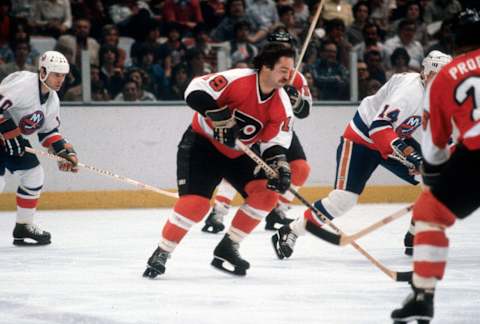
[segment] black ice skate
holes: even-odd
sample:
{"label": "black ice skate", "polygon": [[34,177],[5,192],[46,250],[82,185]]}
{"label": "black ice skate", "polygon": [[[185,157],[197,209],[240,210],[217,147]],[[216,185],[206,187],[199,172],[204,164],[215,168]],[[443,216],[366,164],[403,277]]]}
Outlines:
{"label": "black ice skate", "polygon": [[152,279],[164,273],[166,268],[165,267],[167,260],[170,256],[170,253],[165,251],[159,247],[157,247],[157,248],[149,259],[147,263],[147,269],[143,272],[143,277],[147,277]]}
{"label": "black ice skate", "polygon": [[223,223],[223,215],[221,215],[214,207],[211,212],[208,216],[202,229],[203,232],[215,234],[224,230],[225,226]]}
{"label": "black ice skate", "polygon": [[242,276],[246,275],[246,270],[250,268],[250,264],[240,256],[238,249],[239,247],[239,243],[233,242],[230,238],[228,234],[226,234],[216,247],[214,251],[214,257],[211,263],[211,265],[218,269],[234,275]]}
{"label": "black ice skate", "polygon": [[409,232],[407,232],[404,237],[404,241],[405,251],[404,250],[405,255],[412,256],[413,254],[413,249],[414,235],[413,235]]}
{"label": "black ice skate", "polygon": [[275,224],[286,225],[287,225],[293,221],[292,219],[287,218],[285,213],[281,208],[277,207],[276,206],[265,218],[265,230],[270,230],[274,231],[279,229],[275,227]]}
{"label": "black ice skate", "polygon": [[19,246],[24,246],[47,245],[51,243],[51,237],[50,233],[41,229],[37,226],[33,224],[22,224],[16,223],[15,227],[13,231],[13,244]]}
{"label": "black ice skate", "polygon": [[297,236],[290,228],[288,225],[284,225],[279,229],[277,233],[272,236],[271,239],[274,249],[279,259],[289,258],[292,255],[294,246],[296,242]]}
{"label": "black ice skate", "polygon": [[391,317],[394,321],[394,324],[401,324],[408,323],[412,321],[417,321],[418,324],[429,324],[433,317],[434,313],[433,297],[434,295],[433,290],[426,291],[425,289],[413,288],[413,293],[409,295],[403,304],[402,308],[394,310],[391,315]]}

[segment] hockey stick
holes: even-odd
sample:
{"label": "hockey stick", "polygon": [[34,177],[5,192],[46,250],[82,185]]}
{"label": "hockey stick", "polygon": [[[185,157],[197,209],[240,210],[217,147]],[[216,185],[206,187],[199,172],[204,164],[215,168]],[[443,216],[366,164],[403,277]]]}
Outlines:
{"label": "hockey stick", "polygon": [[293,82],[303,60],[303,58],[306,52],[307,48],[320,16],[324,3],[325,0],[320,0],[320,2],[314,17],[311,23],[302,47],[302,49],[298,59],[297,62],[296,66],[289,83],[290,84]]}
{"label": "hockey stick", "polygon": [[[101,175],[111,177],[121,182],[129,183],[146,190],[148,190],[173,198],[178,198],[178,194],[157,188],[133,179],[120,175],[111,172],[107,170],[103,170],[93,166],[87,165],[82,163],[78,163],[78,166],[89,170]],[[42,151],[36,150],[26,146],[25,151],[29,153],[38,155],[54,160],[61,162],[67,161],[61,157]]]}
{"label": "hockey stick", "polygon": [[314,235],[326,241],[335,245],[344,246],[353,242],[359,239],[384,226],[405,215],[413,209],[413,205],[409,205],[396,212],[357,232],[351,235],[340,234],[334,233],[325,229],[321,227],[316,226],[311,223],[307,223],[307,230]]}
{"label": "hockey stick", "polygon": [[[353,240],[351,244],[355,249],[369,260],[373,264],[388,276],[396,281],[411,281],[412,273],[411,271],[403,272],[392,271],[372,256]],[[236,144],[239,148],[262,168],[269,177],[278,177],[277,173],[262,159],[246,145],[237,139]],[[294,188],[290,187],[288,190],[306,206],[315,212],[315,213],[322,221],[343,236],[343,232],[324,215],[313,205],[308,202],[304,197],[297,192]],[[307,220],[307,231],[309,227],[309,223]],[[311,226],[316,226],[312,224]]]}

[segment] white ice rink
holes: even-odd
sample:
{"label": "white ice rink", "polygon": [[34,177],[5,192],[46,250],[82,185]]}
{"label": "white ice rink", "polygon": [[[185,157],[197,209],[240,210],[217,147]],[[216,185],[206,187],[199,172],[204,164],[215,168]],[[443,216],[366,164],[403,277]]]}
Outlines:
{"label": "white ice rink", "polygon": [[[252,265],[246,277],[233,277],[215,270],[209,265],[213,249],[222,236],[202,233],[199,225],[193,228],[168,262],[166,273],[156,280],[145,279],[141,276],[148,258],[156,246],[163,220],[169,213],[169,209],[139,210],[44,211],[37,214],[37,222],[52,233],[52,245],[44,247],[22,248],[13,246],[11,234],[15,217],[13,212],[0,212],[0,323],[4,324],[78,324],[122,324],[126,323],[191,324],[211,323],[226,324],[355,324],[390,323],[389,315],[392,309],[398,306],[410,290],[407,284],[393,282],[351,247],[335,247],[309,235],[299,239],[293,256],[288,261],[280,261],[275,256],[270,243],[271,232],[263,231],[263,223],[242,243],[240,252]],[[435,323],[480,323],[480,212],[456,224],[449,232],[451,246],[445,280],[440,283],[436,295]],[[359,241],[366,250],[393,270],[410,270],[410,259],[403,255],[402,240],[409,221],[409,215]],[[399,209],[404,205],[360,205],[340,220],[337,224],[347,232],[352,232]],[[303,207],[295,207],[289,215],[301,214]]]}

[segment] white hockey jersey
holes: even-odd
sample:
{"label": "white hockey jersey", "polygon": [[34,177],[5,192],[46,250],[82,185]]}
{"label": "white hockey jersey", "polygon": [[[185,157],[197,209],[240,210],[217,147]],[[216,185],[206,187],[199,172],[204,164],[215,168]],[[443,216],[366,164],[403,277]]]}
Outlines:
{"label": "white hockey jersey", "polygon": [[421,125],[422,105],[425,93],[425,88],[419,73],[404,73],[394,75],[387,83],[382,86],[376,94],[363,99],[353,119],[347,127],[344,133],[344,137],[351,140],[356,143],[362,144],[379,151],[383,157],[387,157],[392,151],[390,144],[395,138],[406,138],[411,137],[413,132]]}
{"label": "white hockey jersey", "polygon": [[61,138],[59,134],[53,131],[60,125],[59,110],[60,102],[56,91],[50,91],[48,98],[43,105],[40,101],[40,94],[38,74],[26,71],[21,71],[10,74],[0,84],[0,110],[5,119],[12,119],[19,128],[22,134],[27,136],[36,133],[51,133],[42,140],[42,145],[47,146],[45,142],[51,143]]}

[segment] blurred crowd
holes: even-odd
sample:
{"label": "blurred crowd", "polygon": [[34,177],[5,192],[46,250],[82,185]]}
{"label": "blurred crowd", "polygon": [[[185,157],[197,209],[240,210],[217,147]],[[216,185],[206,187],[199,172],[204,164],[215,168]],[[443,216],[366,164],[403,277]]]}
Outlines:
{"label": "blurred crowd", "polygon": [[[320,1],[302,0],[118,0],[0,0],[0,80],[12,72],[22,70],[36,71],[36,63],[39,53],[45,49],[54,49],[64,54],[71,65],[71,71],[59,95],[66,101],[82,101],[81,50],[87,50],[90,55],[90,76],[92,101],[134,101],[183,100],[183,93],[192,78],[218,71],[218,50],[226,50],[228,67],[250,67],[253,58],[265,43],[268,34],[275,31],[285,31],[291,34],[299,53]],[[357,64],[359,99],[374,93],[395,73],[420,70],[423,57],[430,51],[435,49],[452,55],[452,39],[449,20],[464,7],[478,7],[477,0],[326,0],[300,69],[309,83],[314,100],[350,100],[350,52],[357,53]]]}

